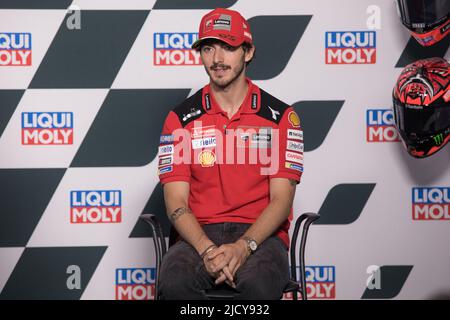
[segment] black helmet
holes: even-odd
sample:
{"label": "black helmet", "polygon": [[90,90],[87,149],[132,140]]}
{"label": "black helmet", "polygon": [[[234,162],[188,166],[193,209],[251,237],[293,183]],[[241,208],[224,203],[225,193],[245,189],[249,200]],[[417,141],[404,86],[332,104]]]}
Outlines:
{"label": "black helmet", "polygon": [[403,25],[411,31],[413,37],[423,46],[429,46],[435,44],[446,36],[450,31],[450,0],[397,0],[398,9]]}

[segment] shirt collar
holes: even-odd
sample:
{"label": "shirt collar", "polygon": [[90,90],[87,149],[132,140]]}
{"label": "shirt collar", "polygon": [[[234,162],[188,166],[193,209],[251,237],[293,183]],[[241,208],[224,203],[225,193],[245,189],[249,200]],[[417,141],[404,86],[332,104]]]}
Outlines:
{"label": "shirt collar", "polygon": [[[260,91],[259,87],[254,84],[249,78],[245,78],[248,84],[248,90],[245,99],[240,107],[238,112],[243,113],[257,113],[260,109]],[[210,84],[204,86],[202,90],[202,105],[207,114],[225,113],[217,103],[214,98],[210,88]]]}

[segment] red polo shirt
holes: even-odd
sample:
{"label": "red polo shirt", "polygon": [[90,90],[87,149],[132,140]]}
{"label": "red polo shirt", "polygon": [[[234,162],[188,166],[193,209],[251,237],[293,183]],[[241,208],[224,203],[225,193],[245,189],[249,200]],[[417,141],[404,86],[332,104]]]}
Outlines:
{"label": "red polo shirt", "polygon": [[[189,206],[201,224],[206,224],[227,222],[254,223],[270,202],[269,183],[271,178],[290,178],[299,182],[303,171],[303,134],[298,116],[292,108],[259,88],[248,79],[249,86],[246,98],[231,120],[216,102],[208,84],[169,113],[165,121],[160,141],[158,173],[162,184],[174,181],[185,181],[190,183]],[[292,214],[292,208],[290,216],[280,227],[277,233],[289,248],[288,232]]]}

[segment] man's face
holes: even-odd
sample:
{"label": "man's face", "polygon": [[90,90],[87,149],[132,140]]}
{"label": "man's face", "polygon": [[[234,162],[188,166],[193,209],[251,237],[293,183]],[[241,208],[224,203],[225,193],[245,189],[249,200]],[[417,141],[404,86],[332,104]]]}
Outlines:
{"label": "man's face", "polygon": [[251,59],[253,52],[245,51],[242,46],[237,47],[233,47],[219,40],[208,40],[201,46],[200,50],[201,58],[206,70],[212,82],[219,87],[224,88],[234,82],[243,72],[245,67],[245,63]]}

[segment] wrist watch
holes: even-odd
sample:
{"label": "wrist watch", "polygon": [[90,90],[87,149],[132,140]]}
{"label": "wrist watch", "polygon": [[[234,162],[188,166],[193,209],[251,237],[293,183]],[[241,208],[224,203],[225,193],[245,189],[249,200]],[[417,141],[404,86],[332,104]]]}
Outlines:
{"label": "wrist watch", "polygon": [[257,242],[253,238],[246,236],[245,236],[241,238],[244,239],[247,243],[247,247],[250,254],[254,253],[257,250],[258,246]]}

